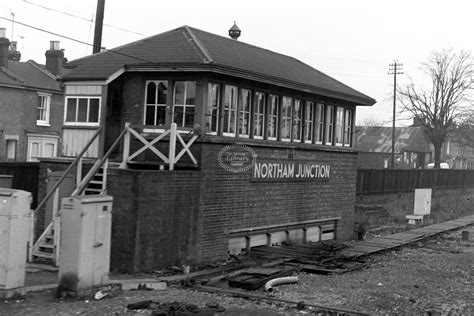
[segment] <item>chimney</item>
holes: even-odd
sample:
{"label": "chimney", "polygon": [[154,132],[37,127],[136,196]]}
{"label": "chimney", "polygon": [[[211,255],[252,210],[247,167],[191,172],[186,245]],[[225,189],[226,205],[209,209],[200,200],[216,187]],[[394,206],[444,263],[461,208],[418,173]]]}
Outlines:
{"label": "chimney", "polygon": [[18,51],[17,50],[17,43],[16,41],[12,41],[10,44],[9,48],[8,57],[9,60],[18,61],[20,61],[21,55],[22,54]]}
{"label": "chimney", "polygon": [[234,21],[234,25],[229,29],[229,36],[233,39],[237,41],[241,34],[241,31]]}
{"label": "chimney", "polygon": [[6,37],[6,29],[4,28],[0,28],[0,67],[8,67],[8,57],[10,42]]}
{"label": "chimney", "polygon": [[46,57],[46,70],[55,75],[61,75],[61,73],[63,65],[64,55],[64,51],[59,48],[59,41],[50,41],[50,49],[46,51],[45,55]]}

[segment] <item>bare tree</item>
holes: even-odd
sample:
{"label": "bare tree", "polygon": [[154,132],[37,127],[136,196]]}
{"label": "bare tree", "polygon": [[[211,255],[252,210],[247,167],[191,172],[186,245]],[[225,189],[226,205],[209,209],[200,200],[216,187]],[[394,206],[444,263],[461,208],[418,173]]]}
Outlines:
{"label": "bare tree", "polygon": [[431,81],[431,87],[427,89],[415,85],[411,79],[408,85],[399,89],[398,93],[400,101],[403,106],[405,111],[411,112],[412,115],[419,120],[427,136],[433,144],[435,152],[435,168],[439,168],[440,164],[441,152],[442,145],[446,140],[449,132],[454,128],[455,124],[463,119],[470,104],[470,90],[473,86],[474,66],[471,54],[465,51],[454,52],[451,50],[441,50],[443,51],[433,53],[426,63],[422,63],[422,69]]}
{"label": "bare tree", "polygon": [[383,122],[380,120],[376,118],[372,117],[367,117],[360,121],[359,121],[357,125],[360,126],[375,127],[379,126],[383,126]]}

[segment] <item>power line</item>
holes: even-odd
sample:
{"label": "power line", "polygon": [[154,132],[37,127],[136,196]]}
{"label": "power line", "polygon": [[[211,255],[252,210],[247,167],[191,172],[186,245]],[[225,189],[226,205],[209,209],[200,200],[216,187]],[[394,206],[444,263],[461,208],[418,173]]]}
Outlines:
{"label": "power line", "polygon": [[[23,0],[25,3],[39,7],[43,9],[58,13],[72,17],[83,20],[89,22],[94,22],[94,19],[90,19],[76,15],[73,14],[68,12],[62,11],[48,7],[35,3],[31,2],[27,0]],[[112,28],[122,31],[142,36],[146,36],[147,35],[141,33],[122,28],[104,23],[103,25]]]}
{"label": "power line", "polygon": [[[38,31],[50,34],[76,42],[93,47],[95,45],[79,40],[63,35],[53,32],[49,31],[30,25],[18,21],[14,21],[10,19],[0,16],[0,20],[1,19],[8,21],[30,28],[34,29]],[[101,49],[110,52],[127,57],[141,61],[148,63],[154,63],[154,62],[144,59],[130,55],[113,50],[104,48],[105,47],[101,47]]]}

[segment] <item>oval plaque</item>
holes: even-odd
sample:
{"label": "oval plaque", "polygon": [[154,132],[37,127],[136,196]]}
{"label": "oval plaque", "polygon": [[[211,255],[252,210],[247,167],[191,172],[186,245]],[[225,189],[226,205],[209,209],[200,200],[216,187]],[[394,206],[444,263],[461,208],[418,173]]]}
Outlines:
{"label": "oval plaque", "polygon": [[253,149],[247,146],[243,145],[228,145],[223,148],[219,151],[217,159],[220,166],[224,169],[231,172],[235,173],[244,172],[250,169],[254,165],[256,161],[257,155]]}

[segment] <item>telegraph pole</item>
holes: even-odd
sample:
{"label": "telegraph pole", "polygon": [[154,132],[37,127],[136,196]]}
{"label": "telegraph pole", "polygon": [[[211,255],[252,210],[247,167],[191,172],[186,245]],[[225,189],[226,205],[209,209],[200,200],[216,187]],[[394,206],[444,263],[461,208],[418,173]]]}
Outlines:
{"label": "telegraph pole", "polygon": [[101,51],[101,44],[102,36],[103,22],[104,14],[105,0],[98,0],[97,5],[95,24],[94,37],[93,50],[93,54],[97,53]]}
{"label": "telegraph pole", "polygon": [[388,74],[393,74],[394,78],[393,103],[393,112],[392,133],[392,141],[391,160],[391,165],[393,170],[395,166],[395,130],[396,108],[396,82],[397,74],[403,74],[403,64],[398,62],[397,60],[393,60],[395,61],[389,65],[389,70]]}

